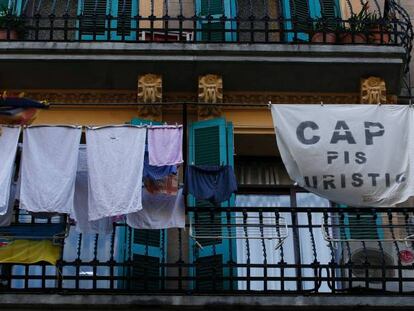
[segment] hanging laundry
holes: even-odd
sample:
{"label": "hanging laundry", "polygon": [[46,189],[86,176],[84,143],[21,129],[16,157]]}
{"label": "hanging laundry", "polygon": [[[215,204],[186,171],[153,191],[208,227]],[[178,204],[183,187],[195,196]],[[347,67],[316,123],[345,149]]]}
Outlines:
{"label": "hanging laundry", "polygon": [[178,126],[152,126],[148,128],[148,142],[149,160],[149,164],[155,166],[160,166],[177,165],[183,163],[182,150],[183,130],[182,125]]}
{"label": "hanging laundry", "polygon": [[60,246],[55,245],[50,241],[44,240],[40,241],[24,240],[16,240],[11,242],[2,244],[0,247],[0,263],[30,264],[36,263],[44,261],[49,263],[55,266],[57,261],[60,257]]}
{"label": "hanging laundry", "polygon": [[78,158],[78,152],[82,129],[78,127],[48,126],[46,127],[40,126],[33,126],[25,129],[23,133],[23,145],[21,171],[20,200],[20,208],[33,212],[47,212],[66,213],[70,214],[73,210],[74,193],[76,173]]}
{"label": "hanging laundry", "polygon": [[16,194],[16,183],[12,182],[12,184],[10,188],[10,192],[9,201],[6,212],[4,215],[0,215],[0,227],[5,227],[10,226],[12,222],[13,212],[15,202]]}
{"label": "hanging laundry", "polygon": [[147,150],[145,153],[144,160],[144,169],[143,178],[146,179],[157,180],[161,180],[167,176],[173,174],[177,174],[177,168],[175,165],[165,166],[153,166],[149,164],[149,158]]}
{"label": "hanging laundry", "polygon": [[174,175],[169,175],[160,180],[144,179],[144,183],[145,187],[149,193],[154,194],[159,194],[176,195],[178,191],[178,175],[176,174],[172,174]]}
{"label": "hanging laundry", "polygon": [[232,194],[237,191],[237,181],[232,167],[228,165],[222,166],[212,166],[204,165],[196,166],[192,165],[187,167],[185,186],[186,194],[192,194],[197,200],[207,200],[215,204],[217,204],[229,200]]}
{"label": "hanging laundry", "polygon": [[142,209],[142,182],[145,146],[146,128],[136,126],[126,125],[124,126],[116,126],[96,128],[88,128],[86,132],[88,172],[89,184],[88,202],[89,208],[88,214],[90,221],[101,219],[106,217],[132,213]]}
{"label": "hanging laundry", "polygon": [[184,197],[181,189],[176,196],[160,194],[153,195],[144,189],[142,198],[143,208],[141,211],[127,215],[127,223],[130,227],[138,229],[156,229],[179,228],[185,228],[185,212]]}
{"label": "hanging laundry", "polygon": [[20,128],[0,126],[0,190],[0,215],[6,214],[8,206],[9,200],[10,190],[13,174],[14,168],[14,164],[20,131]]}
{"label": "hanging laundry", "polygon": [[91,233],[108,234],[112,233],[113,227],[112,217],[107,217],[93,221],[88,221],[88,213],[89,209],[88,202],[88,176],[87,155],[86,146],[82,145],[79,150],[78,166],[75,184],[74,207],[73,213],[71,216],[76,222],[76,231],[84,234],[87,233]]}

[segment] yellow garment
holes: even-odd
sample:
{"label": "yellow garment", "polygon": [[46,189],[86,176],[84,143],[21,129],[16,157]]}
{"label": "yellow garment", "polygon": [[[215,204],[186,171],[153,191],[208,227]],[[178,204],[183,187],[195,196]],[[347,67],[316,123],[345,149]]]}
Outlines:
{"label": "yellow garment", "polygon": [[41,261],[45,261],[53,265],[55,265],[60,256],[60,246],[53,245],[52,241],[41,240],[43,241],[18,240],[9,243],[8,245],[0,247],[0,263],[16,263],[29,264],[36,263]]}

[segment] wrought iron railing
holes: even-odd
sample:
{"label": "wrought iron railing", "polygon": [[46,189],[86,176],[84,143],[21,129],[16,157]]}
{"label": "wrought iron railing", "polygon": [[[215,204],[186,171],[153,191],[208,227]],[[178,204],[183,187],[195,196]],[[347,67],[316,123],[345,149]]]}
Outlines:
{"label": "wrought iron railing", "polygon": [[[78,293],[110,292],[115,293],[211,293],[232,294],[236,293],[253,294],[319,294],[336,295],[347,294],[414,295],[414,259],[413,255],[414,208],[367,208],[333,207],[312,194],[296,192],[289,190],[269,194],[243,195],[238,207],[224,208],[187,207],[187,229],[151,230],[134,230],[120,221],[115,224],[111,234],[79,234],[72,228],[62,247],[62,256],[55,266],[42,262],[34,264],[2,264],[0,285],[2,293],[18,292],[55,293],[71,292]],[[264,202],[267,207],[251,205],[256,201]],[[195,230],[196,235],[189,236],[189,230]],[[326,207],[310,207],[319,204]]]}
{"label": "wrought iron railing", "polygon": [[[210,0],[190,1],[150,0],[146,1],[130,0],[103,1],[99,0],[11,0],[8,8],[3,9],[0,19],[0,28],[6,31],[0,35],[0,40],[61,41],[112,41],[135,42],[211,42],[282,43],[301,42],[350,44],[392,44],[401,45],[410,51],[413,34],[409,16],[405,10],[394,0],[386,0],[384,8],[375,0],[359,1],[285,0]],[[360,4],[367,2],[366,7]]]}

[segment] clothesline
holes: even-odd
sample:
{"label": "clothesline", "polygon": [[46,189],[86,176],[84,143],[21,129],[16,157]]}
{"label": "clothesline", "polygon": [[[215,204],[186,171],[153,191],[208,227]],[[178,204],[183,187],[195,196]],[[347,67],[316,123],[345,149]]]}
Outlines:
{"label": "clothesline", "polygon": [[[120,106],[118,105],[127,106],[171,106],[175,105],[196,106],[223,106],[233,107],[231,106],[238,107],[268,107],[269,103],[271,104],[271,100],[266,103],[253,103],[249,104],[243,103],[212,103],[190,102],[166,102],[144,103],[118,103],[120,102],[114,103],[50,103],[49,105],[50,107],[57,106]],[[321,102],[317,102],[318,105]]]}
{"label": "clothesline", "polygon": [[116,124],[106,125],[92,126],[80,125],[48,124],[25,125],[4,125],[0,124],[0,126],[4,127],[15,128],[19,128],[19,127],[24,129],[29,128],[54,127],[58,127],[78,129],[80,128],[83,129],[89,129],[93,130],[109,128],[123,127],[146,128],[161,128],[159,127],[168,128],[180,128],[184,125],[178,124],[176,123],[175,125],[166,123],[164,124],[157,125],[150,122],[150,124],[144,124],[144,123],[139,125],[127,124]]}

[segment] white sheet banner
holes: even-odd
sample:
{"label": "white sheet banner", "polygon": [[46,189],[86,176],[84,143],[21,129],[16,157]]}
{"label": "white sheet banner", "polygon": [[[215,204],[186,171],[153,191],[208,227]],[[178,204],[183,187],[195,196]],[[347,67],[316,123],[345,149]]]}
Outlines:
{"label": "white sheet banner", "polygon": [[272,105],[272,114],[279,151],[290,177],[302,187],[334,202],[351,206],[369,206],[374,207],[391,206],[404,201],[414,194],[414,167],[412,162],[414,154],[413,127],[413,111],[409,106],[385,105]]}

